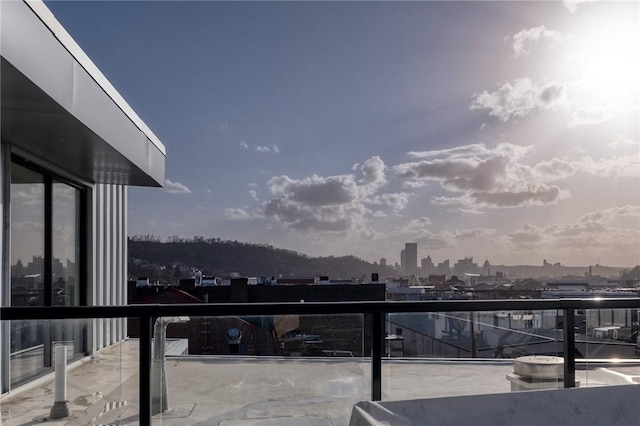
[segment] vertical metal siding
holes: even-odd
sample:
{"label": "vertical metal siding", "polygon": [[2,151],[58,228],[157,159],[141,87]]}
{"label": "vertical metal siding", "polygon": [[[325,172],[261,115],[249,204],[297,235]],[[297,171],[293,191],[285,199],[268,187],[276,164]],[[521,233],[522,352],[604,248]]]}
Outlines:
{"label": "vertical metal siding", "polygon": [[[121,185],[98,184],[94,187],[93,194],[94,217],[93,226],[93,272],[92,292],[93,296],[91,303],[96,306],[105,306],[126,304],[126,273],[127,269],[126,248],[126,197],[127,193],[125,187]],[[93,350],[98,350],[120,340],[125,336],[124,329],[124,321],[120,319],[96,320],[94,328]]]}

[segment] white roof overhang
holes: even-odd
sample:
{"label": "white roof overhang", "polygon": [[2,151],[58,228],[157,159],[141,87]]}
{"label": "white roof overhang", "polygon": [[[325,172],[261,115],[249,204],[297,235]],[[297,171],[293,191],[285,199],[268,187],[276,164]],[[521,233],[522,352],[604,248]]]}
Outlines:
{"label": "white roof overhang", "polygon": [[0,54],[1,58],[0,81],[0,127],[3,143],[8,143],[29,155],[43,159],[62,170],[88,182],[149,186],[163,186],[164,180],[166,151],[163,145],[125,101],[64,29],[41,1],[0,1]]}

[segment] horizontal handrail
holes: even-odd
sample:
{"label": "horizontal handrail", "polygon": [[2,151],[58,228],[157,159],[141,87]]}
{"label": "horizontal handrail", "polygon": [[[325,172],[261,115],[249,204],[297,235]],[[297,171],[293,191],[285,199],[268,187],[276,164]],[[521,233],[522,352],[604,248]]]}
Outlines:
{"label": "horizontal handrail", "polygon": [[574,311],[588,309],[640,309],[640,298],[592,298],[588,299],[533,299],[394,301],[259,303],[208,303],[186,304],[153,304],[118,306],[64,306],[42,307],[0,307],[0,321],[108,318],[138,318],[140,338],[139,367],[139,389],[140,401],[139,424],[152,425],[151,378],[151,344],[153,320],[158,317],[181,316],[201,317],[222,316],[256,316],[297,314],[302,315],[316,315],[365,314],[372,320],[368,327],[372,336],[371,360],[372,400],[382,399],[382,354],[384,337],[385,314],[404,313],[458,312],[505,311],[528,311],[555,310],[562,311],[564,317],[563,330],[564,387],[575,387],[576,356],[574,326]]}
{"label": "horizontal handrail", "polygon": [[407,301],[316,302],[250,303],[151,304],[119,306],[96,306],[4,307],[0,308],[0,319],[5,320],[69,319],[86,318],[122,318],[148,316],[152,317],[181,315],[190,316],[286,315],[291,314],[340,314],[407,313],[485,311],[537,310],[588,309],[640,309],[640,298],[598,298],[594,299],[523,299]]}

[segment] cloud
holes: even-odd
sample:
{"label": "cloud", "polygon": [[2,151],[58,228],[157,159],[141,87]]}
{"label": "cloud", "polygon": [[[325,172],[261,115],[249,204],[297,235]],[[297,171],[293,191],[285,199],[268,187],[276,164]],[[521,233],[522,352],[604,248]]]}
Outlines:
{"label": "cloud", "polygon": [[541,26],[524,29],[520,31],[511,37],[513,44],[514,57],[518,58],[519,57],[528,55],[530,53],[529,46],[533,43],[537,43],[543,40],[549,42],[552,46],[564,41],[567,37],[557,31],[547,29],[543,24]]}
{"label": "cloud", "polygon": [[482,205],[488,205],[496,207],[517,207],[527,205],[546,205],[556,203],[558,200],[566,198],[570,195],[568,191],[563,191],[557,186],[551,186],[542,185],[530,189],[522,191],[479,192],[475,192],[471,196],[475,203]]}
{"label": "cloud", "polygon": [[[262,201],[253,209],[230,209],[226,216],[230,219],[239,219],[258,218],[270,220],[280,223],[286,228],[306,232],[314,231],[327,232],[346,232],[364,237],[373,235],[373,231],[366,224],[373,218],[386,216],[385,209],[397,212],[405,208],[408,202],[410,193],[385,193],[380,191],[387,183],[385,175],[386,166],[379,157],[375,156],[365,161],[359,169],[361,177],[351,174],[328,176],[313,175],[300,179],[295,179],[286,175],[274,176],[265,183],[271,194],[271,199]],[[381,206],[373,209],[369,206]]]}
{"label": "cloud", "polygon": [[640,178],[640,154],[634,155],[622,156],[596,160],[590,157],[584,157],[580,160],[573,163],[577,170],[594,175],[604,177],[633,177]]}
{"label": "cloud", "polygon": [[555,158],[551,160],[538,163],[534,166],[533,170],[539,177],[542,181],[551,181],[564,179],[575,174],[577,168],[572,162]]}
{"label": "cloud", "polygon": [[449,233],[453,239],[457,240],[461,240],[473,238],[495,234],[496,230],[492,228],[474,228],[472,229],[458,230],[450,231]]}
{"label": "cloud", "polygon": [[532,243],[536,243],[542,240],[544,232],[541,228],[529,224],[525,224],[522,228],[514,232],[507,235],[507,240],[511,243],[517,245],[527,245]]}
{"label": "cloud", "polygon": [[609,223],[618,217],[636,217],[640,218],[640,206],[636,205],[627,205],[625,206],[620,206],[585,214],[578,219],[578,223]]}
{"label": "cloud", "polygon": [[564,100],[565,85],[560,83],[550,82],[540,86],[535,85],[529,78],[525,77],[505,83],[494,92],[485,91],[481,93],[474,94],[470,109],[484,109],[489,110],[489,115],[497,117],[502,121],[507,121],[512,118],[520,117],[524,117],[538,110],[554,110]]}
{"label": "cloud", "polygon": [[277,144],[273,144],[269,146],[265,145],[264,146],[256,145],[255,149],[257,152],[266,153],[273,153],[278,154],[280,153],[280,149]]}
{"label": "cloud", "polygon": [[614,108],[610,106],[596,105],[588,105],[584,106],[578,107],[571,112],[570,119],[567,125],[569,128],[573,128],[584,125],[590,125],[602,123],[612,118],[615,114]]}
{"label": "cloud", "polygon": [[259,199],[257,195],[257,192],[253,189],[249,190],[249,192],[250,195],[254,200],[259,201]]}
{"label": "cloud", "polygon": [[249,149],[248,143],[247,145],[244,141],[241,141],[239,145],[243,148],[245,149]]}
{"label": "cloud", "polygon": [[571,13],[576,13],[579,7],[581,7],[583,4],[596,1],[597,0],[563,0],[564,7]]}
{"label": "cloud", "polygon": [[364,183],[367,188],[375,190],[386,184],[385,171],[386,167],[384,162],[380,158],[379,156],[374,156],[364,162],[360,168],[362,175],[361,182]]}
{"label": "cloud", "polygon": [[255,218],[253,214],[249,211],[241,208],[229,208],[224,210],[224,214],[225,218],[233,220],[249,220]]}
{"label": "cloud", "polygon": [[568,191],[563,190],[558,186],[550,186],[549,182],[566,178],[575,173],[577,167],[571,163],[557,158],[532,166],[522,163],[533,148],[517,146],[507,143],[501,143],[492,148],[482,144],[467,145],[444,150],[419,152],[411,152],[412,157],[428,158],[425,160],[401,164],[394,167],[396,174],[407,181],[411,187],[418,187],[412,183],[431,181],[439,183],[444,190],[463,194],[454,196],[448,195],[432,197],[432,203],[438,205],[461,205],[464,211],[478,213],[478,208],[491,207],[517,207],[531,205],[544,205],[553,204],[569,196]]}
{"label": "cloud", "polygon": [[403,210],[409,202],[410,194],[402,192],[400,193],[389,193],[377,195],[367,202],[374,204],[381,205],[385,205],[397,212]]}
{"label": "cloud", "polygon": [[186,186],[178,182],[173,182],[168,179],[165,179],[164,190],[166,192],[170,194],[185,194],[192,193],[192,191]]}
{"label": "cloud", "polygon": [[532,148],[515,145],[508,143],[499,143],[493,148],[489,148],[484,144],[473,144],[455,147],[441,150],[421,151],[412,151],[407,153],[408,156],[415,158],[429,158],[436,157],[461,158],[477,156],[480,157],[493,156],[501,154],[514,158],[518,158],[527,154]]}
{"label": "cloud", "polygon": [[482,160],[475,158],[459,158],[428,160],[397,165],[396,170],[399,176],[410,179],[426,180],[436,180],[441,182],[443,186],[453,190],[461,191],[470,190],[489,190],[495,186],[497,178],[505,174],[508,158],[500,156],[496,156],[488,159]]}
{"label": "cloud", "polygon": [[339,205],[349,203],[358,198],[358,192],[357,185],[351,175],[333,176],[325,178],[315,175],[301,180],[294,180],[286,176],[279,176],[270,179],[267,184],[272,193],[276,195],[284,195],[287,199],[311,206],[324,206]]}
{"label": "cloud", "polygon": [[[530,224],[525,224],[519,229],[505,236],[502,241],[508,248],[527,249],[538,249],[551,250],[557,248],[567,248],[573,250],[587,249],[592,250],[597,248],[637,250],[640,246],[640,232],[637,226],[637,222],[640,217],[640,206],[627,205],[587,213],[578,218],[575,223],[561,224],[556,224],[544,227],[540,227]],[[620,220],[625,218],[632,218],[636,221],[630,225],[625,225]]]}

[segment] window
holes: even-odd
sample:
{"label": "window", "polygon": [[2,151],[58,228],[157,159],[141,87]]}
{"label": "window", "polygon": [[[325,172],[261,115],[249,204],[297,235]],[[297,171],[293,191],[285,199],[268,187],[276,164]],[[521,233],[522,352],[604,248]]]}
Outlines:
{"label": "window", "polygon": [[[11,306],[83,305],[85,297],[84,261],[81,248],[82,235],[83,203],[86,191],[47,172],[16,158],[11,162],[10,221]],[[56,344],[67,344],[70,358],[83,354],[85,347],[85,331],[78,321],[14,321],[11,325],[11,353],[10,364],[12,385],[18,384],[50,370],[52,365],[52,347]]]}

